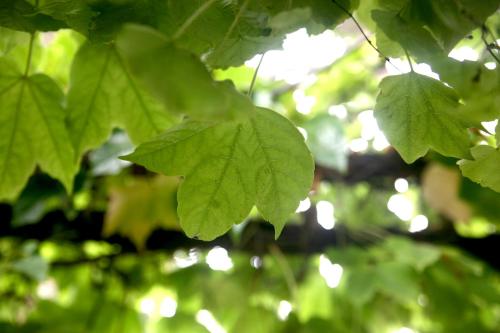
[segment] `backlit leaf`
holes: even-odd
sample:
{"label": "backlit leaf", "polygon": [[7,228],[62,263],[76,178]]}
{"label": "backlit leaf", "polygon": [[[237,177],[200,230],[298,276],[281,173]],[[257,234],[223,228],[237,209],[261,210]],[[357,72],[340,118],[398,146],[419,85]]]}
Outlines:
{"label": "backlit leaf", "polygon": [[463,160],[459,162],[459,165],[463,175],[480,184],[485,187],[488,187],[500,193],[500,149],[484,145],[480,145],[470,149],[474,160]]}
{"label": "backlit leaf", "polygon": [[464,157],[468,155],[468,139],[465,125],[461,121],[454,112],[458,106],[458,98],[454,91],[438,81],[416,73],[412,72],[402,75],[386,77],[380,84],[380,91],[375,108],[375,116],[381,128],[386,135],[389,141],[396,149],[408,164],[425,155],[430,148],[446,156],[459,157]]}
{"label": "backlit leaf", "polygon": [[80,49],[76,55],[72,65],[68,98],[69,125],[71,137],[76,153],[75,159],[78,160],[82,153],[103,143],[111,133],[112,128],[116,126],[124,128],[135,143],[143,142],[164,130],[171,124],[172,118],[161,104],[149,95],[135,79],[130,74],[122,58],[112,45],[86,43]]}
{"label": "backlit leaf", "polygon": [[13,199],[24,186],[37,165],[50,175],[63,183],[67,190],[71,192],[74,169],[72,162],[74,156],[65,124],[65,113],[62,107],[63,94],[59,88],[49,77],[39,74],[27,77],[20,73],[12,63],[0,58],[0,133],[3,133],[0,137],[0,198]]}
{"label": "backlit leaf", "polygon": [[159,33],[149,28],[135,25],[127,25],[120,35],[117,42],[120,53],[124,56],[137,78],[157,97],[162,101],[169,111],[188,115],[197,119],[228,119],[243,115],[251,111],[252,105],[247,97],[237,92],[229,82],[215,82],[203,63],[193,54],[176,46]]}
{"label": "backlit leaf", "polygon": [[167,175],[184,175],[185,179],[181,185],[178,194],[178,211],[181,225],[188,236],[209,240],[226,232],[233,224],[240,223],[249,213],[254,203],[264,217],[275,226],[276,236],[280,233],[289,214],[293,212],[302,198],[306,196],[312,182],[313,162],[300,133],[286,119],[274,112],[263,109],[256,109],[253,115],[242,121],[216,123],[187,121],[159,136],[155,140],[142,145],[132,154],[124,158],[142,165],[155,172],[161,172]]}

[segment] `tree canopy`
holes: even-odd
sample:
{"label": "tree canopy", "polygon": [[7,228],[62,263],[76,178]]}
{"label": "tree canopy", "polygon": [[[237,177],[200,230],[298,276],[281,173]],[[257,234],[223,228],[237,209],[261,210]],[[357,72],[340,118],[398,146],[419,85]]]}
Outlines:
{"label": "tree canopy", "polygon": [[12,0],[0,2],[0,332],[324,332],[397,333],[498,332],[500,328],[500,264],[498,260],[500,215],[500,0]]}

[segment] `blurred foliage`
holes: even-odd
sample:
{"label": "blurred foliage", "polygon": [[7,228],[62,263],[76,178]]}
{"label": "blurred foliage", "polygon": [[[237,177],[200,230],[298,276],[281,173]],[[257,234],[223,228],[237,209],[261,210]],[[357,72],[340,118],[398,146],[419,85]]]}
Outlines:
{"label": "blurred foliage", "polygon": [[[65,114],[59,123],[70,126],[64,144],[74,144],[63,157],[75,162],[73,193],[69,195],[61,184],[33,165],[7,201],[0,206],[0,332],[148,332],[224,332],[303,333],[326,332],[373,333],[492,333],[500,331],[500,276],[496,268],[453,243],[457,234],[467,240],[497,236],[500,223],[499,165],[498,161],[499,125],[484,123],[499,119],[500,64],[496,62],[500,24],[498,1],[396,0],[327,1],[211,0],[202,1],[148,0],[17,0],[0,3],[0,53],[3,79],[17,66],[21,74],[30,56],[30,79],[41,73],[58,89],[57,107]],[[263,216],[254,208],[244,222],[230,229],[231,250],[181,245],[173,251],[148,248],[148,240],[162,238],[158,232],[179,233],[176,193],[182,177],[160,176],[119,158],[156,134],[201,117],[223,121],[256,111],[251,104],[275,110],[298,126],[319,168],[311,190],[294,215],[282,212],[291,227],[298,226],[303,238],[318,230],[333,244],[320,252],[289,253],[275,245],[249,249],[246,236]],[[453,91],[451,117],[445,116],[442,127],[436,126],[436,118],[416,119],[419,134],[405,137],[407,118],[387,129],[379,113],[399,106],[412,91],[414,115],[429,110],[428,105],[441,104],[428,97],[442,90]],[[410,70],[409,61],[420,79],[409,82],[393,81],[387,105],[375,108],[379,84],[387,75],[400,75]],[[402,170],[393,168],[379,178],[376,162],[394,153],[394,148],[418,162]],[[415,150],[432,129],[433,136],[426,146],[443,153],[461,146],[461,151],[473,146],[473,160],[457,164],[457,159]],[[166,40],[177,39],[157,53],[157,36],[123,34],[124,23],[134,23],[159,31]],[[27,115],[23,148],[39,143],[30,136],[39,129]],[[451,119],[458,120],[462,138],[459,143],[444,135]],[[2,89],[0,102],[13,106],[18,99],[23,112],[34,112],[26,98],[4,98]],[[342,8],[351,12],[381,53],[377,54]],[[0,116],[2,139],[14,128],[8,116]],[[187,165],[199,159],[202,152],[197,145],[184,157]],[[283,166],[292,165],[292,144],[280,156]],[[266,132],[277,136],[278,127],[266,122]],[[245,194],[234,189],[227,198],[238,200]],[[17,175],[22,166],[15,163],[8,171]],[[204,188],[194,183],[192,198]],[[155,61],[136,60],[141,52]],[[209,7],[196,18],[191,16],[205,5]],[[3,187],[14,179],[5,172]],[[261,204],[273,204],[272,192]],[[94,229],[101,238],[86,239]],[[226,213],[242,215],[232,206]],[[400,137],[405,138],[404,149],[397,144]],[[446,235],[434,243],[433,234]],[[81,229],[64,228],[85,223]],[[422,75],[439,76],[439,82]],[[444,140],[448,149],[437,149]],[[249,169],[256,160],[245,160]],[[423,86],[411,86],[421,79]],[[402,132],[392,138],[391,131]]]}

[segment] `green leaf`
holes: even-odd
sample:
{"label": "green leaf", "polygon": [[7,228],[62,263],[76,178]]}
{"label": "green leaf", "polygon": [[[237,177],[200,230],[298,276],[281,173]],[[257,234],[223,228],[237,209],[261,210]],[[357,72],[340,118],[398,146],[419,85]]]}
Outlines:
{"label": "green leaf", "polygon": [[85,0],[42,0],[38,2],[38,11],[60,21],[65,22],[68,26],[77,31],[86,35],[91,26],[92,17],[97,16],[87,4]]}
{"label": "green leaf", "polygon": [[308,274],[308,275],[297,291],[297,299],[298,303],[297,316],[301,322],[307,322],[313,318],[329,319],[334,311],[333,296],[330,289],[321,275],[316,272]]}
{"label": "green leaf", "polygon": [[451,58],[444,58],[433,63],[433,69],[439,73],[440,79],[453,87],[459,93],[464,104],[461,104],[458,111],[463,119],[469,123],[471,127],[481,127],[480,122],[494,120],[500,116],[500,69],[489,70],[481,62],[465,61],[461,62]]}
{"label": "green leaf", "polygon": [[397,262],[385,262],[383,263],[379,263],[376,268],[376,277],[378,289],[388,295],[393,297],[397,300],[410,303],[415,302],[419,294],[418,276],[412,268],[404,264],[401,264]]}
{"label": "green leaf", "polygon": [[327,114],[322,114],[311,119],[304,124],[303,127],[307,132],[307,137],[306,141],[317,163],[327,167],[334,168],[342,172],[346,171],[347,167],[347,144],[344,135],[344,130],[340,121],[336,118]]}
{"label": "green leaf", "polygon": [[[167,20],[167,16],[170,12],[167,6],[167,0],[110,0],[106,1],[98,1],[89,4],[94,12],[99,13],[93,18],[89,33],[89,38],[94,41],[101,41],[106,42],[116,40],[117,35],[120,31],[124,24],[131,23],[139,24],[155,28]],[[182,1],[185,2],[193,2],[191,1]],[[86,0],[87,4],[90,1]]]}
{"label": "green leaf", "polygon": [[251,112],[252,104],[247,97],[237,92],[229,82],[215,82],[201,61],[194,55],[177,47],[166,39],[163,35],[149,28],[135,25],[127,25],[119,36],[117,42],[120,52],[128,62],[132,71],[137,77],[156,96],[162,101],[169,111],[188,115],[196,119],[233,118]]}
{"label": "green leaf", "polygon": [[57,85],[48,77],[40,74],[27,77],[20,73],[12,63],[0,58],[0,123],[0,175],[0,198],[12,199],[21,191],[37,164],[51,176],[61,181],[69,192],[71,191],[74,171],[72,163],[73,153],[65,123],[65,113],[62,108],[63,94]]}
{"label": "green leaf", "polygon": [[[377,24],[377,33],[379,37],[377,39],[377,45],[381,48],[381,52],[392,56],[399,55],[403,55],[405,49],[413,55],[420,61],[429,61],[437,57],[446,57],[443,49],[429,31],[425,29],[417,22],[410,20],[401,16],[399,12],[392,11],[374,10],[372,13],[372,18]],[[396,45],[389,43],[388,39],[396,42]],[[399,48],[399,54],[397,54],[397,48]]]}
{"label": "green leaf", "polygon": [[[500,193],[494,191],[488,188],[483,187],[477,183],[465,177],[461,177],[460,189],[459,196],[471,206],[475,218],[462,226],[462,230],[468,229],[472,231],[490,223],[500,224],[500,216],[497,208],[500,204]],[[487,234],[491,229],[486,231]]]}
{"label": "green leaf", "polygon": [[178,332],[201,333],[206,333],[207,331],[203,326],[193,319],[193,317],[191,314],[181,313],[176,313],[174,317],[170,318],[161,318],[155,326],[156,330],[153,332]]}
{"label": "green leaf", "polygon": [[65,23],[55,19],[47,15],[40,13],[37,8],[27,1],[23,0],[12,0],[8,1],[3,1],[0,4],[0,25],[11,29],[30,32],[41,31],[53,31],[65,27]]}
{"label": "green leaf", "polygon": [[32,72],[37,72],[40,57],[43,52],[40,41],[41,34],[35,34],[33,43],[30,51],[30,40],[31,36],[30,33],[3,28],[0,27],[0,57],[7,59],[7,61],[12,62],[19,68],[24,68],[26,64],[26,59],[28,58],[28,54],[31,53],[31,70],[35,70]]}
{"label": "green leaf", "polygon": [[380,83],[380,91],[375,108],[375,116],[381,128],[391,143],[407,163],[411,163],[420,157],[424,156],[430,148],[446,156],[459,157],[468,157],[468,138],[465,126],[454,112],[458,105],[458,98],[454,91],[437,80],[412,72],[407,74],[387,77]]}
{"label": "green leaf", "polygon": [[180,224],[188,236],[210,240],[226,232],[233,224],[241,222],[248,215],[254,203],[264,217],[275,226],[276,236],[280,233],[288,216],[294,211],[300,200],[306,196],[312,182],[313,172],[313,161],[301,135],[289,121],[276,113],[265,109],[257,109],[247,120],[217,123],[207,122],[187,121],[161,135],[153,141],[143,144],[132,154],[124,159],[143,165],[153,171],[171,175],[184,175],[185,179],[181,185],[178,194]]}
{"label": "green leaf", "polygon": [[261,307],[247,307],[242,310],[241,316],[239,316],[236,322],[231,329],[230,332],[246,333],[263,332],[261,333],[272,332],[276,332],[278,324],[279,323],[276,319],[276,314],[272,312]]}
{"label": "green leaf", "polygon": [[[307,28],[310,33],[318,33],[346,19],[347,15],[329,0],[260,0],[224,1],[216,0],[206,7],[198,1],[168,1],[168,9],[167,13],[160,23],[158,29],[170,38],[175,39],[178,46],[203,57],[207,64],[215,68],[224,68],[241,65],[257,53],[262,53],[268,50],[279,48],[286,34],[303,27]],[[338,0],[345,8],[353,10],[357,5],[358,1]],[[183,31],[182,35],[176,38],[179,28],[189,21],[192,22]],[[201,14],[193,20],[193,14],[198,12],[202,8]]]}
{"label": "green leaf", "polygon": [[437,261],[441,255],[441,251],[436,247],[426,244],[414,242],[402,237],[391,237],[385,241],[383,246],[392,252],[398,262],[410,265],[419,271],[421,271]]}
{"label": "green leaf", "polygon": [[72,142],[76,152],[75,160],[79,160],[82,153],[103,143],[111,133],[112,128],[116,126],[124,128],[134,143],[139,143],[151,138],[167,128],[172,123],[172,118],[161,104],[148,94],[130,73],[121,57],[112,45],[86,43],[78,50],[72,65],[68,98],[68,120]]}
{"label": "green leaf", "polygon": [[488,16],[493,15],[500,5],[500,1],[496,0],[484,0],[480,1],[470,0],[451,1],[445,0],[413,0],[405,10],[405,15],[411,19],[420,21],[423,26],[425,25],[437,38],[448,52],[458,41],[466,36],[466,34],[482,24]]}
{"label": "green leaf", "polygon": [[500,164],[500,149],[484,145],[480,145],[472,148],[471,151],[474,160],[460,160],[459,165],[463,175],[480,184],[484,187],[488,187],[500,193],[500,174],[499,170]]}
{"label": "green leaf", "polygon": [[498,119],[498,121],[497,125],[495,129],[495,135],[497,146],[500,146],[500,119]]}
{"label": "green leaf", "polygon": [[347,295],[353,304],[357,306],[361,306],[365,304],[372,299],[375,294],[377,290],[377,282],[373,275],[377,272],[371,267],[354,267],[349,271],[347,276],[346,287]]}
{"label": "green leaf", "polygon": [[12,263],[12,269],[19,272],[24,274],[31,278],[36,280],[41,281],[46,277],[49,267],[46,261],[41,257],[37,255],[23,258]]}
{"label": "green leaf", "polygon": [[463,38],[471,31],[485,21],[488,16],[493,14],[499,5],[499,0],[486,0],[479,2],[472,0],[455,1],[441,0],[414,0],[398,5],[393,8],[387,7],[388,10],[373,10],[372,16],[378,27],[388,37],[399,44],[422,61],[429,62],[436,57],[443,57]]}
{"label": "green leaf", "polygon": [[[82,36],[71,30],[60,30],[54,34],[54,36],[50,43],[44,43],[39,59],[40,60],[33,64],[36,72],[40,71],[54,79],[61,87],[68,87],[69,83],[71,64],[75,55],[84,41]],[[44,36],[43,35],[39,38],[43,40]]]}

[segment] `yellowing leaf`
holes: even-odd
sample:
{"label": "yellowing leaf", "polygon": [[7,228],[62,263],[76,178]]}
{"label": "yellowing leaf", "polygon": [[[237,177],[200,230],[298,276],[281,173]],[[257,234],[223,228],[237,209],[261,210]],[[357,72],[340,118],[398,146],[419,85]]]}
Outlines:
{"label": "yellowing leaf", "polygon": [[159,175],[153,178],[140,178],[134,179],[132,183],[124,186],[119,186],[115,187],[110,190],[110,202],[106,213],[103,232],[104,237],[115,233],[119,233],[124,236],[130,238],[137,248],[143,248],[146,240],[153,230],[160,227],[168,229],[179,229],[176,212],[176,192],[179,182],[177,177],[167,177]]}
{"label": "yellowing leaf", "polygon": [[446,156],[459,157],[468,157],[468,139],[466,127],[454,112],[458,106],[458,98],[454,91],[437,80],[412,72],[407,74],[386,77],[380,84],[380,91],[375,108],[375,116],[381,128],[391,143],[407,163],[411,163],[420,157],[424,156],[430,148]]}
{"label": "yellowing leaf", "polygon": [[169,175],[184,175],[185,179],[181,185],[178,194],[180,223],[187,235],[205,240],[210,240],[224,233],[234,224],[242,222],[255,203],[263,217],[275,225],[276,235],[280,233],[289,214],[293,213],[301,199],[307,195],[313,179],[313,161],[301,135],[287,119],[274,112],[263,109],[256,109],[254,113],[243,121],[221,122],[215,123],[187,121],[163,134],[152,141],[142,145],[132,154],[124,158],[140,164],[151,170]]}
{"label": "yellowing leaf", "polygon": [[13,64],[0,58],[0,133],[3,133],[0,137],[0,199],[12,199],[20,192],[37,165],[51,176],[61,181],[70,193],[72,186],[74,170],[72,161],[74,154],[65,125],[65,113],[61,106],[63,98],[63,94],[57,85],[48,77],[44,75],[35,75],[27,77],[20,73]]}
{"label": "yellowing leaf", "polygon": [[467,222],[471,216],[471,208],[459,195],[461,176],[457,168],[450,168],[437,163],[432,163],[424,169],[422,176],[422,188],[423,196],[429,206],[453,221]]}
{"label": "yellowing leaf", "polygon": [[500,148],[496,148],[484,145],[479,145],[471,149],[471,152],[474,159],[473,161],[465,160],[460,160],[459,165],[463,175],[478,183],[484,187],[488,187],[500,193]]}

